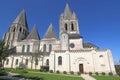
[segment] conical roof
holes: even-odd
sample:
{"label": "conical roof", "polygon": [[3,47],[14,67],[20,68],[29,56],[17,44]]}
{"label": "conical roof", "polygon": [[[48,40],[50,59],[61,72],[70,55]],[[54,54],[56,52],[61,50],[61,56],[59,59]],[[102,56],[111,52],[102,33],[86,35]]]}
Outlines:
{"label": "conical roof", "polygon": [[34,26],[32,30],[29,34],[26,39],[31,39],[40,40],[40,39],[36,26]]}
{"label": "conical roof", "polygon": [[72,15],[72,13],[70,9],[68,4],[67,3],[63,14],[66,19],[70,19]]}
{"label": "conical roof", "polygon": [[18,24],[24,25],[22,26],[28,29],[27,21],[26,16],[26,15],[24,8],[16,18],[13,23]]}
{"label": "conical roof", "polygon": [[76,12],[73,12],[72,17],[72,19],[77,19],[77,17],[75,13]]}
{"label": "conical roof", "polygon": [[58,39],[54,29],[52,24],[50,24],[48,29],[44,37],[44,40],[46,37],[46,39],[50,38],[54,38]]}

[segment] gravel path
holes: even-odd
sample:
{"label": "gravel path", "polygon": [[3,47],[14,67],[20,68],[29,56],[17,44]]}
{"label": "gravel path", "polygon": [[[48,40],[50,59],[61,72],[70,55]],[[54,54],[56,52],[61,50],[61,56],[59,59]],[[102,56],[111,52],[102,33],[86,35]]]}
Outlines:
{"label": "gravel path", "polygon": [[80,74],[82,75],[80,76],[86,80],[96,80],[96,79],[90,76],[88,75],[90,74]]}

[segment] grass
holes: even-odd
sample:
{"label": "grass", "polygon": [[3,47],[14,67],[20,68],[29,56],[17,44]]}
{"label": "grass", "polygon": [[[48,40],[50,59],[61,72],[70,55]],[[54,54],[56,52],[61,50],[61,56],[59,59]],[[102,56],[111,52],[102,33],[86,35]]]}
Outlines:
{"label": "grass", "polygon": [[[14,73],[19,73],[20,75],[15,76],[18,77],[22,77],[27,78],[31,78],[39,80],[84,80],[84,79],[77,75],[73,75],[63,74],[49,73],[45,72],[41,72],[38,70],[22,69],[6,69],[6,71],[12,71]],[[25,72],[27,73],[24,73]]]}
{"label": "grass", "polygon": [[81,78],[82,77],[74,76],[64,75],[60,74],[56,74],[44,73],[27,73],[25,74],[20,74],[20,76],[27,78],[42,78],[42,80],[85,80]]}
{"label": "grass", "polygon": [[91,76],[98,80],[120,80],[120,77],[114,76],[109,76],[101,75],[99,76],[97,75],[93,75]]}

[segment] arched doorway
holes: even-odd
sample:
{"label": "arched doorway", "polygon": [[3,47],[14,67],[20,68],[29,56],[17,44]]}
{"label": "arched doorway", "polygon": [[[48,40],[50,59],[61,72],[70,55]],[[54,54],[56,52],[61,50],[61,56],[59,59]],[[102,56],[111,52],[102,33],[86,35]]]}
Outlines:
{"label": "arched doorway", "polygon": [[83,64],[79,64],[79,71],[80,73],[84,73],[84,68]]}

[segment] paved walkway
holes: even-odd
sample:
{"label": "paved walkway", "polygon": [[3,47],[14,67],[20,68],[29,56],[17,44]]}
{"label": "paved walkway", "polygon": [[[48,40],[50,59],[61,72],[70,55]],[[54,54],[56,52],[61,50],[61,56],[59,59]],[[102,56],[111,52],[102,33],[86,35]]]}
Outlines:
{"label": "paved walkway", "polygon": [[96,79],[90,76],[88,75],[90,74],[80,74],[82,75],[80,76],[86,80],[96,80]]}
{"label": "paved walkway", "polygon": [[18,73],[14,73],[8,72],[8,76],[13,76],[20,75]]}

